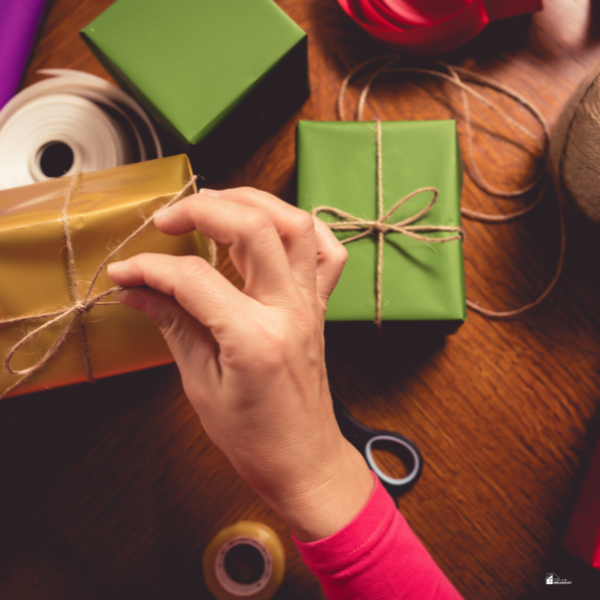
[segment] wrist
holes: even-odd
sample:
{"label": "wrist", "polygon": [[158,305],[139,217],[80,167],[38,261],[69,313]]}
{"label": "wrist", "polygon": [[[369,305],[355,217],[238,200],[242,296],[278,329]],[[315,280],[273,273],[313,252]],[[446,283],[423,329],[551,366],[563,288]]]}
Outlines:
{"label": "wrist", "polygon": [[360,454],[345,438],[341,438],[335,462],[331,461],[304,489],[291,496],[266,500],[287,523],[294,534],[300,541],[309,542],[325,538],[337,532],[350,523],[366,504],[373,490],[374,480],[366,462]]}

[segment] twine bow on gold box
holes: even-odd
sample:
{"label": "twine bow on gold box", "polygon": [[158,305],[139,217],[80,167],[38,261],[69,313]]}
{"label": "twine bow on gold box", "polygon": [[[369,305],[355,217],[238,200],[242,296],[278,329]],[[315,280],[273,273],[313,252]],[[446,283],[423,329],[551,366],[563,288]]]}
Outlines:
{"label": "twine bow on gold box", "polygon": [[[82,179],[82,174],[78,173],[71,178],[65,193],[60,217],[67,265],[69,302],[60,308],[40,311],[0,320],[1,329],[13,325],[20,326],[17,341],[8,346],[5,340],[3,350],[5,367],[8,375],[15,379],[12,384],[8,376],[0,392],[0,400],[11,394],[26,384],[60,354],[64,358],[61,350],[74,333],[78,333],[80,355],[68,360],[75,365],[82,361],[85,377],[89,381],[95,381],[90,354],[90,343],[83,318],[87,313],[94,313],[96,307],[121,306],[119,302],[110,297],[124,288],[117,286],[107,287],[105,281],[99,286],[99,278],[108,263],[119,255],[123,249],[150,227],[154,220],[154,207],[150,216],[142,217],[142,223],[129,234],[125,228],[124,239],[103,256],[99,247],[92,256],[98,258],[97,268],[92,258],[93,271],[88,269],[83,278],[77,269],[72,227],[80,222],[76,220],[69,225],[68,210]],[[111,169],[112,173],[106,175],[108,182],[113,175],[116,181],[126,181],[124,189],[135,187],[135,179],[130,176],[133,169],[139,169],[143,185],[147,185],[150,162],[144,166],[132,165]],[[152,207],[170,206],[189,194],[189,190],[194,187],[196,176],[191,176],[182,188],[167,201],[162,201],[165,197],[159,196],[152,200]],[[44,347],[32,360],[32,364],[24,368],[15,368],[14,361],[33,343]],[[187,157],[171,157],[155,168],[166,173],[180,172],[182,163],[189,169]],[[156,251],[169,251],[159,243],[145,241],[141,244],[150,252],[154,245]],[[164,350],[155,350],[157,357],[155,364],[163,364],[170,361]],[[214,247],[209,239],[205,255],[214,265]],[[109,341],[104,352],[118,353],[118,341]],[[130,371],[124,363],[122,369],[118,363],[110,368],[112,373]],[[127,323],[120,314],[118,323],[121,329],[126,329]],[[134,222],[139,209],[134,206],[131,215],[130,221]],[[148,239],[155,240],[156,236],[170,237],[156,232]],[[120,224],[115,220],[112,229],[118,232]],[[130,169],[126,178],[118,169]],[[176,247],[191,249],[190,245],[182,243]],[[97,182],[102,176],[101,171],[94,174]],[[37,191],[36,185],[30,186],[32,195]],[[111,226],[112,221],[107,217],[107,223]],[[98,346],[94,343],[97,357]],[[101,183],[104,188],[108,187],[106,183]],[[173,244],[180,244],[173,238]],[[40,294],[40,304],[44,303]],[[81,374],[81,365],[77,368]],[[101,376],[106,376],[106,369]],[[177,178],[171,174],[172,180]],[[149,326],[155,328],[150,321]],[[72,381],[79,381],[81,377]]]}

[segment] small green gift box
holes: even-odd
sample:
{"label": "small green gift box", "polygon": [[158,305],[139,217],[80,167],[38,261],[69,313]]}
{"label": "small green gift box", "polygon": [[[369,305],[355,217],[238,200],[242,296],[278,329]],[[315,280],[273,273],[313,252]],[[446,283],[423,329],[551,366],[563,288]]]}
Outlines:
{"label": "small green gift box", "polygon": [[157,121],[181,143],[202,176],[219,176],[290,116],[309,95],[306,33],[271,0],[118,0],[79,33],[109,73],[143,105]]}
{"label": "small green gift box", "polygon": [[[340,241],[364,233],[364,237],[346,244],[349,256],[341,278],[330,299],[326,316],[327,321],[375,321],[377,314],[377,288],[380,234],[372,228],[377,218],[384,222],[381,264],[381,318],[385,321],[438,321],[457,326],[467,318],[461,233],[460,198],[462,171],[455,120],[437,121],[383,122],[378,133],[377,122],[323,122],[299,121],[297,135],[298,171],[298,206],[309,211],[324,206],[338,210],[318,212],[323,221],[344,225],[360,222],[349,226],[350,231],[335,231]],[[415,194],[384,219],[379,219],[401,199],[421,188],[438,188],[437,201],[427,210],[435,195],[431,189]],[[384,210],[379,213],[378,164],[380,168]],[[436,239],[452,237],[459,239],[439,243],[429,241],[421,236]],[[393,227],[404,228],[404,233],[395,231]]]}

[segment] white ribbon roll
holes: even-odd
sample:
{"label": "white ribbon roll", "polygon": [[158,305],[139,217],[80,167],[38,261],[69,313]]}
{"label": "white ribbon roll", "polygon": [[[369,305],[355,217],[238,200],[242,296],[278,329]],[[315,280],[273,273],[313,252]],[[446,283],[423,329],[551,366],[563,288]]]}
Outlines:
{"label": "white ribbon roll", "polygon": [[73,152],[73,164],[66,174],[70,175],[78,171],[86,172],[119,166],[131,161],[131,152],[127,136],[118,122],[98,105],[108,106],[122,116],[129,125],[135,137],[141,161],[147,159],[146,149],[136,125],[119,104],[123,105],[134,111],[147,126],[153,141],[157,158],[162,157],[162,149],[154,127],[141,106],[122,90],[101,78],[84,72],[62,69],[46,69],[38,72],[52,77],[32,85],[22,91],[9,101],[0,112],[0,190],[34,183],[52,178],[43,173],[41,166],[42,155],[47,148],[56,143],[66,144]]}

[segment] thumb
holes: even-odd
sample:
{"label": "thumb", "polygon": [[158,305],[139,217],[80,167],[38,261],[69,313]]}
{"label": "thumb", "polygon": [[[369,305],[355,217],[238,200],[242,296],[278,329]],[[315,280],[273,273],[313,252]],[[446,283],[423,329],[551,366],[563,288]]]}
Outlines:
{"label": "thumb", "polygon": [[117,300],[132,308],[143,312],[156,323],[164,338],[180,370],[185,385],[188,373],[197,373],[199,369],[204,371],[210,382],[217,366],[216,360],[214,339],[208,330],[185,310],[170,296],[149,288],[129,288],[120,292],[117,296]]}

